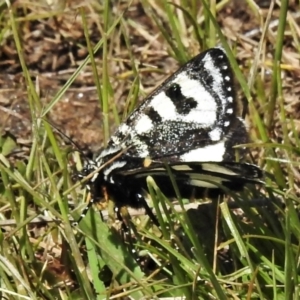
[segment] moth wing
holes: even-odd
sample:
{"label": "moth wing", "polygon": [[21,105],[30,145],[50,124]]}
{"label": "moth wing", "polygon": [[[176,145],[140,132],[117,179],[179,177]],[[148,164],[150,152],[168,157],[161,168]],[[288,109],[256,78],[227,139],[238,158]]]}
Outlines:
{"label": "moth wing", "polygon": [[[245,128],[244,124],[236,117],[237,111],[237,104],[235,98],[233,76],[228,59],[223,48],[212,48],[200,54],[187,63],[170,77],[149,96],[145,100],[127,119],[110,139],[109,146],[116,146],[120,145],[124,148],[128,148],[127,155],[133,157],[149,157],[156,159],[169,157],[170,159],[187,161],[195,159],[192,157],[205,155],[200,150],[191,157],[180,158],[181,154],[188,153],[193,150],[209,147],[205,153],[219,153],[219,157],[210,160],[221,161],[226,150],[225,144],[232,130],[238,127]],[[240,142],[236,138],[236,144]]]}
{"label": "moth wing", "polygon": [[229,186],[233,183],[239,190],[247,183],[262,183],[263,173],[261,169],[254,165],[246,163],[228,162],[191,162],[187,164],[185,163],[173,163],[169,164],[167,169],[166,164],[153,162],[150,167],[144,168],[139,168],[128,170],[122,170],[117,174],[124,176],[128,176],[133,179],[144,179],[148,176],[152,176],[156,180],[160,181],[161,179],[165,180],[167,177],[170,182],[170,176],[168,170],[170,170],[176,181],[181,184],[203,188],[220,188],[221,185]]}

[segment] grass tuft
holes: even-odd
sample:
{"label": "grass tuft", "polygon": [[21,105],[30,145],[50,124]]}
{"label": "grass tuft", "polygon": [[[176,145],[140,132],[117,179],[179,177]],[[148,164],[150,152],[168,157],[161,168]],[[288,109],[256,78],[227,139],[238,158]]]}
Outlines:
{"label": "grass tuft", "polygon": [[[298,81],[300,49],[299,44],[299,4],[285,0],[271,3],[270,7],[262,7],[260,1],[241,1],[238,8],[235,1],[148,1],[92,1],[85,3],[74,1],[61,1],[57,6],[44,3],[7,1],[0,5],[1,110],[0,167],[0,240],[1,246],[0,259],[1,297],[9,299],[23,298],[34,299],[110,299],[131,297],[132,299],[185,297],[189,299],[299,299],[299,289],[299,162],[299,126],[298,115],[299,85]],[[57,134],[49,121],[85,148],[94,150],[106,145],[112,131],[134,108],[138,102],[181,64],[200,52],[216,45],[222,45],[226,50],[237,80],[238,97],[246,100],[247,121],[253,143],[246,145],[251,151],[253,159],[266,171],[266,185],[250,187],[239,193],[228,191],[227,196],[211,201],[204,200],[192,202],[180,198],[180,192],[174,187],[178,195],[178,203],[171,201],[164,196],[151,177],[146,180],[160,227],[154,226],[149,218],[138,211],[126,234],[122,235],[121,225],[116,221],[108,227],[107,216],[103,211],[103,221],[98,211],[91,209],[77,228],[71,222],[77,218],[87,193],[81,185],[71,178],[77,171],[78,158]],[[95,131],[103,133],[95,142],[92,137]],[[74,121],[76,125],[75,130],[67,126]]]}

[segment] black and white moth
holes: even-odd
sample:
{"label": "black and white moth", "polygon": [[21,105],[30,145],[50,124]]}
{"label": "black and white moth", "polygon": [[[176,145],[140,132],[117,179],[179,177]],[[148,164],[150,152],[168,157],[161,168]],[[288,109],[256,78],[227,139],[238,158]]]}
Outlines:
{"label": "black and white moth", "polygon": [[[125,122],[121,124],[115,133],[110,139],[106,148],[93,160],[89,160],[80,175],[81,178],[97,170],[88,183],[94,201],[102,197],[107,193],[115,202],[117,206],[129,206],[135,208],[145,207],[149,211],[143,196],[146,185],[146,176],[151,175],[162,190],[168,196],[174,196],[174,189],[166,168],[166,163],[170,168],[183,197],[191,196],[193,188],[206,188],[219,189],[220,185],[234,189],[242,189],[246,183],[258,183],[262,177],[262,172],[257,166],[245,163],[235,162],[236,150],[233,146],[246,143],[248,139],[247,131],[243,120],[238,117],[238,106],[235,96],[233,74],[225,51],[221,48],[212,48],[198,55],[188,62],[149,95],[129,116]],[[240,158],[245,154],[245,149],[240,149]]]}

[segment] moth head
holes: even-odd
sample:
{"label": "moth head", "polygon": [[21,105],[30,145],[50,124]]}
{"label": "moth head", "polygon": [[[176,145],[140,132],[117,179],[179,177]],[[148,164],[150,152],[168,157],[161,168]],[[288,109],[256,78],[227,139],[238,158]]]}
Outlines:
{"label": "moth head", "polygon": [[[81,179],[85,178],[86,177],[98,168],[98,163],[93,160],[90,159],[85,161],[84,166],[80,172],[78,174],[78,178]],[[93,181],[93,179],[97,173],[89,180]]]}

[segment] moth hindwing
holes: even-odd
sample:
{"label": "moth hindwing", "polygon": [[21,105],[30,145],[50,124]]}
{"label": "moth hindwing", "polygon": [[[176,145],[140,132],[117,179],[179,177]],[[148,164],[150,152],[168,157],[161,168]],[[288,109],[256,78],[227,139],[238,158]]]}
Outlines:
{"label": "moth hindwing", "polygon": [[[238,117],[238,105],[235,97],[233,73],[225,52],[222,48],[212,48],[198,55],[188,62],[149,95],[129,116],[110,139],[106,148],[102,150],[96,159],[88,163],[85,168],[85,174],[100,169],[90,181],[89,185],[94,199],[103,196],[103,189],[112,197],[118,206],[127,205],[134,207],[144,206],[143,189],[146,185],[146,175],[152,175],[156,182],[162,184],[163,192],[170,195],[175,194],[164,164],[168,164],[183,195],[191,193],[192,187],[218,188],[222,185],[241,188],[248,182],[258,182],[262,177],[262,172],[258,167],[248,164],[235,162],[236,149],[232,147],[248,142],[247,131],[243,120]],[[240,149],[240,158],[244,155],[245,149]]]}

